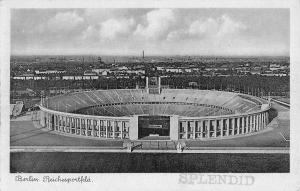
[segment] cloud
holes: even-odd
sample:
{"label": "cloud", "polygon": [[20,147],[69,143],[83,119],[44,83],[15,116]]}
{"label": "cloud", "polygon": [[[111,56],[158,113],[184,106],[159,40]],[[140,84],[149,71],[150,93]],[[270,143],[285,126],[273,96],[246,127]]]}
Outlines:
{"label": "cloud", "polygon": [[247,29],[247,26],[241,22],[233,20],[233,19],[226,15],[224,15],[220,18],[219,19],[219,23],[221,23],[217,34],[218,36],[222,36],[230,34],[235,34],[241,32],[243,30]]}
{"label": "cloud", "polygon": [[222,54],[261,54],[266,53],[274,54],[289,51],[289,11],[285,10],[284,12],[273,9],[269,10],[253,9],[222,9],[218,10],[200,9],[133,9],[128,9],[20,9],[12,11],[11,30],[11,49],[13,53],[30,52],[37,54],[43,50],[56,53],[58,50],[62,52],[74,52],[102,54],[134,54],[144,50],[149,54],[205,54],[209,55]]}
{"label": "cloud", "polygon": [[205,18],[207,19],[202,18],[192,21],[188,27],[186,28],[170,32],[167,37],[167,40],[171,41],[174,40],[178,40],[182,39],[183,40],[188,38],[192,38],[200,40],[204,38],[211,38],[209,37],[218,38],[222,38],[227,35],[237,34],[241,31],[247,29],[246,25],[238,21],[233,20],[233,19],[226,15],[223,15],[217,18]]}
{"label": "cloud", "polygon": [[146,24],[138,24],[136,31],[134,33],[136,36],[143,37],[147,39],[157,40],[165,36],[176,21],[175,16],[175,15],[172,10],[168,9],[158,9],[160,10],[155,10],[151,11],[146,14]]}
{"label": "cloud", "polygon": [[57,13],[54,17],[50,18],[47,22],[42,24],[38,27],[38,31],[41,32],[61,33],[66,33],[70,32],[76,28],[80,26],[84,23],[84,19],[78,15],[75,11],[69,11],[67,12],[61,12]]}
{"label": "cloud", "polygon": [[99,30],[100,37],[101,39],[105,39],[112,40],[117,38],[120,37],[128,35],[133,29],[135,25],[135,23],[134,19],[130,18],[132,19],[111,19],[107,20],[100,24],[100,32]]}
{"label": "cloud", "polygon": [[83,40],[93,39],[97,38],[98,29],[93,25],[88,26],[82,33],[81,38]]}
{"label": "cloud", "polygon": [[216,21],[218,20],[211,18],[207,18],[209,19],[201,20],[197,20],[192,23],[189,28],[187,32],[189,33],[186,33],[192,36],[201,36],[206,35],[215,34],[219,31],[218,30],[220,24]]}

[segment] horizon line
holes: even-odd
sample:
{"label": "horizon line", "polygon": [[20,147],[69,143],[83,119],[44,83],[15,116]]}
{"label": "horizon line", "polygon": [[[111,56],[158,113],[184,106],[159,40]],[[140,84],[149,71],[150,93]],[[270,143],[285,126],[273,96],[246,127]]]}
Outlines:
{"label": "horizon line", "polygon": [[[171,56],[188,56],[207,57],[290,57],[290,54],[276,54],[278,55],[270,54],[259,54],[247,55],[249,54],[241,55],[235,54],[229,55],[219,54],[213,55],[215,54],[202,54],[204,55],[196,54],[164,54],[166,55],[158,54],[149,54],[144,56],[145,58],[148,57],[158,56],[162,57]],[[137,57],[142,57],[142,54],[10,54],[10,56],[118,56]]]}

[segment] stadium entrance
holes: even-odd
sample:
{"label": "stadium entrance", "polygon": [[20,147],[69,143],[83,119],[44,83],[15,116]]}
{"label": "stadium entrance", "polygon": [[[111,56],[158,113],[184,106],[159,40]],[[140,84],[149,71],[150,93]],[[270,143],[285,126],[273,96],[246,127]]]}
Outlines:
{"label": "stadium entrance", "polygon": [[169,139],[170,133],[170,117],[168,116],[139,116],[138,123],[138,138],[141,139]]}

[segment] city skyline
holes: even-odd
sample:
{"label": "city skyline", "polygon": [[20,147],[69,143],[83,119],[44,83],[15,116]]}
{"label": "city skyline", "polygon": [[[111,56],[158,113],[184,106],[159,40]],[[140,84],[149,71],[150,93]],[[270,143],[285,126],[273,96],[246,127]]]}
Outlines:
{"label": "city skyline", "polygon": [[142,50],[145,50],[145,55],[157,56],[166,55],[222,56],[289,56],[289,9],[283,9],[14,9],[12,13],[11,26],[11,54],[16,55],[118,55],[124,56],[141,55]]}

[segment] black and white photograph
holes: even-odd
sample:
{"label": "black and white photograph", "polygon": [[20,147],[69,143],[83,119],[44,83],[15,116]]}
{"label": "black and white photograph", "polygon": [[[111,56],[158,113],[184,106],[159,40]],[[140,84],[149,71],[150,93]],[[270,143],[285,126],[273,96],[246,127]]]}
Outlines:
{"label": "black and white photograph", "polygon": [[[77,184],[83,185],[94,184],[102,184],[98,176],[114,176],[109,190],[121,189],[121,177],[118,181],[118,174],[125,179],[154,176],[159,172],[160,177],[176,175],[174,181],[180,186],[172,185],[170,189],[198,189],[203,185],[249,186],[264,180],[253,175],[291,175],[294,171],[291,164],[293,139],[291,118],[290,105],[297,95],[292,92],[292,74],[298,74],[291,68],[292,62],[291,36],[293,28],[292,10],[289,6],[267,7],[173,7],[157,6],[101,7],[79,7],[13,7],[9,9],[9,53],[6,74],[10,78],[0,84],[7,84],[7,109],[1,108],[1,115],[9,113],[7,127],[1,128],[1,138],[6,137],[7,153],[7,163],[1,165],[2,175],[8,173],[19,189],[28,183]],[[287,184],[297,185],[296,180],[283,178]],[[135,190],[144,188],[134,185]],[[193,184],[199,187],[184,187]],[[282,185],[281,189],[291,190]],[[118,182],[115,188],[112,182]],[[59,187],[48,187],[52,190]],[[300,189],[293,186],[293,190]]]}

